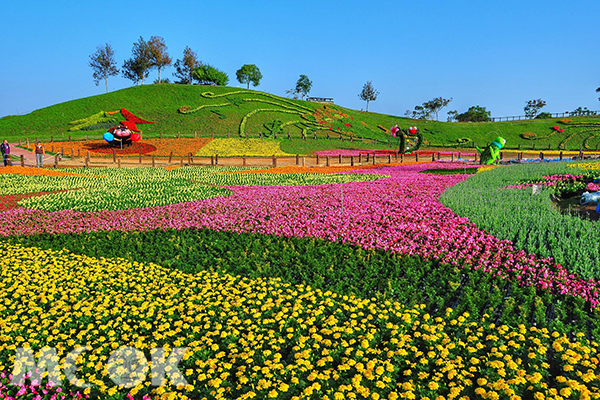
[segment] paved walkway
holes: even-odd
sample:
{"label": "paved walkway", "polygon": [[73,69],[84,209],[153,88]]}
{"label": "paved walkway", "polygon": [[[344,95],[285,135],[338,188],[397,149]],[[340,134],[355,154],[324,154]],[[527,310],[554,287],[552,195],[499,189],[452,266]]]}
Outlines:
{"label": "paved walkway", "polygon": [[[36,166],[36,158],[34,153],[30,150],[19,148],[17,143],[10,143],[11,150],[11,154],[13,157],[12,161],[14,166],[20,166],[20,161],[17,159],[23,154],[25,166]],[[52,162],[53,157],[46,154],[44,157],[44,164]]]}

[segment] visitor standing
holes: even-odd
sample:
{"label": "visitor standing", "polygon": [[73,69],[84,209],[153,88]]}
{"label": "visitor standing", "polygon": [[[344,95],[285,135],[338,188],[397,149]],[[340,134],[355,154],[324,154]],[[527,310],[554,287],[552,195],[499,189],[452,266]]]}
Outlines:
{"label": "visitor standing", "polygon": [[43,145],[38,141],[36,141],[34,147],[33,153],[35,154],[36,158],[36,164],[37,168],[42,168],[43,166],[43,157],[45,153],[45,151]]}
{"label": "visitor standing", "polygon": [[7,141],[6,138],[0,146],[0,152],[2,153],[4,164],[4,166],[8,166],[10,163],[10,146]]}

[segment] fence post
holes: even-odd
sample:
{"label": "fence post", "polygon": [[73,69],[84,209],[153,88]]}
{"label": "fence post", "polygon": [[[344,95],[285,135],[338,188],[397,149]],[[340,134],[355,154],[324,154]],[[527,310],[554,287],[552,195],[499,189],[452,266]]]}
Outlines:
{"label": "fence post", "polygon": [[457,158],[460,159],[461,157],[461,152],[458,152]]}
{"label": "fence post", "polygon": [[418,154],[419,153],[415,152],[415,162],[418,162],[419,160]]}
{"label": "fence post", "polygon": [[277,167],[277,158],[274,154],[273,157],[273,167]]}
{"label": "fence post", "polygon": [[188,165],[191,165],[192,163],[191,157],[191,153],[189,152],[187,156],[188,160]]}
{"label": "fence post", "polygon": [[218,157],[219,157],[217,153],[215,156],[215,165],[218,165]]}
{"label": "fence post", "polygon": [[562,161],[563,159],[563,154],[562,150],[559,154],[559,160]]}
{"label": "fence post", "polygon": [[299,156],[300,155],[296,154],[296,165],[299,165]]}
{"label": "fence post", "polygon": [[351,155],[350,157],[351,165],[352,166],[354,166],[354,156]]}
{"label": "fence post", "polygon": [[451,152],[451,162],[454,162],[454,154],[455,153]]}
{"label": "fence post", "polygon": [[21,167],[24,167],[25,166],[24,161],[24,155],[21,155],[20,157],[20,161]]}
{"label": "fence post", "polygon": [[194,138],[197,138],[197,131],[194,131]]}
{"label": "fence post", "polygon": [[341,164],[342,162],[342,156],[340,153],[338,156],[338,163]]}
{"label": "fence post", "polygon": [[319,154],[317,154],[316,157],[316,164],[319,165]]}
{"label": "fence post", "polygon": [[230,137],[230,133],[228,130],[227,135],[228,140]]}
{"label": "fence post", "polygon": [[376,163],[376,158],[375,154],[373,154],[372,159],[372,164],[375,165]]}
{"label": "fence post", "polygon": [[172,161],[173,151],[171,151],[169,157],[168,163],[171,164]]}
{"label": "fence post", "polygon": [[85,137],[85,141],[89,140],[88,139],[88,134],[86,134]]}
{"label": "fence post", "polygon": [[211,155],[211,166],[214,166],[214,157],[215,156]]}
{"label": "fence post", "polygon": [[118,168],[121,168],[121,158],[120,157],[117,159],[118,163]]}
{"label": "fence post", "polygon": [[178,139],[181,139],[180,131],[178,131]]}
{"label": "fence post", "polygon": [[85,157],[84,160],[85,166],[86,168],[89,167],[89,158]]}
{"label": "fence post", "polygon": [[246,155],[243,155],[243,157],[242,161],[243,161],[242,165],[244,166],[248,165],[246,163]]}
{"label": "fence post", "polygon": [[540,159],[543,160],[544,160],[544,156],[543,152],[540,152]]}
{"label": "fence post", "polygon": [[143,152],[139,151],[139,164],[142,164],[142,153]]}
{"label": "fence post", "polygon": [[58,154],[55,154],[54,167],[55,169],[58,168]]}
{"label": "fence post", "polygon": [[400,155],[400,162],[403,163],[404,159],[403,161],[404,155],[402,152]]}
{"label": "fence post", "polygon": [[180,156],[180,166],[183,167],[183,156]]}
{"label": "fence post", "polygon": [[552,150],[551,149],[551,144],[548,144],[548,151]]}
{"label": "fence post", "polygon": [[329,167],[330,165],[330,159],[328,155],[326,157],[326,166]]}
{"label": "fence post", "polygon": [[392,155],[388,154],[388,164],[391,164],[391,156]]}
{"label": "fence post", "polygon": [[71,150],[71,159],[75,158],[74,157],[74,149],[73,148],[69,149]]}
{"label": "fence post", "polygon": [[435,153],[432,153],[432,162],[436,161],[435,160]]}
{"label": "fence post", "polygon": [[518,146],[518,150],[521,150],[521,145],[519,142]]}
{"label": "fence post", "polygon": [[113,163],[116,163],[116,154],[115,149],[112,149],[113,161]]}
{"label": "fence post", "polygon": [[537,149],[535,147],[535,143],[533,143],[533,150]]}
{"label": "fence post", "polygon": [[289,130],[287,133],[288,140],[291,140],[291,136]]}
{"label": "fence post", "polygon": [[70,143],[71,139],[71,135],[68,136],[68,140]]}
{"label": "fence post", "polygon": [[51,138],[50,142],[53,143],[53,136],[51,136]]}
{"label": "fence post", "polygon": [[78,149],[77,156],[78,158],[81,157],[80,153],[80,149]]}
{"label": "fence post", "polygon": [[214,138],[214,132],[215,131],[211,132],[211,138],[215,139]]}
{"label": "fence post", "polygon": [[153,155],[151,156],[152,162],[152,167],[155,167],[155,156]]}
{"label": "fence post", "polygon": [[161,131],[159,135],[160,139],[162,139],[162,133]]}

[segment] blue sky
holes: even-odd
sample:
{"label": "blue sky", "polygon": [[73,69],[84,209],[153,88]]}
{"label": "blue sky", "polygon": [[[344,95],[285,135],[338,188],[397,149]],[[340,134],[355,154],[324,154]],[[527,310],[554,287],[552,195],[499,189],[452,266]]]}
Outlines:
{"label": "blue sky", "polygon": [[[596,88],[600,86],[599,1],[427,1],[270,1],[125,1],[24,1],[3,2],[0,20],[3,59],[0,65],[0,116],[25,113],[60,102],[105,93],[104,85],[95,86],[88,60],[98,45],[109,43],[114,47],[119,65],[131,55],[132,44],[140,37],[163,36],[173,59],[181,58],[186,45],[196,51],[200,59],[228,73],[231,86],[238,86],[234,72],[244,64],[257,64],[264,77],[257,89],[278,95],[293,87],[300,74],[306,74],[314,82],[310,95],[333,98],[338,105],[358,109],[366,106],[357,96],[366,81],[371,80],[380,93],[379,98],[368,106],[370,111],[399,115],[419,104],[438,96],[454,99],[439,115],[444,120],[448,110],[464,111],[474,105],[485,106],[495,116],[522,115],[526,100],[541,98],[549,103],[543,111],[556,112],[570,111],[580,106],[600,111]],[[120,76],[108,79],[111,92],[132,85]],[[172,80],[173,67],[162,72]],[[157,78],[157,72],[151,72],[149,82]]]}

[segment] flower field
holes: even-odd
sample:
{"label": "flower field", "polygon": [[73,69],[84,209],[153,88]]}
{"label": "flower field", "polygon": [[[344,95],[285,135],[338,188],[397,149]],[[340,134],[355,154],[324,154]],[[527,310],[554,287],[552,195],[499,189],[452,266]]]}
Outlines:
{"label": "flower field", "polygon": [[196,154],[198,156],[210,156],[218,154],[220,156],[235,156],[239,157],[244,156],[289,156],[290,154],[283,152],[280,147],[280,141],[276,140],[260,139],[251,139],[231,138],[229,139],[214,139],[200,149]]}
{"label": "flower field", "polygon": [[[63,379],[62,398],[153,399],[269,398],[378,399],[535,399],[600,398],[598,286],[595,270],[576,263],[560,262],[526,241],[510,241],[495,224],[503,210],[505,225],[518,226],[532,222],[506,223],[507,218],[518,218],[524,213],[500,196],[528,195],[535,202],[530,211],[546,204],[527,189],[503,189],[537,179],[556,183],[541,191],[554,190],[582,176],[580,166],[546,165],[489,168],[467,175],[463,163],[440,163],[330,169],[314,173],[314,168],[275,168],[270,171],[235,167],[108,169],[72,169],[58,175],[32,175],[13,170],[1,175],[0,196],[26,196],[41,192],[55,192],[15,201],[1,213],[0,270],[0,374],[0,398],[33,398],[32,389],[9,384],[17,348],[55,348],[61,364],[78,345],[90,348],[78,358],[78,378],[92,385],[84,389]],[[188,384],[155,386],[146,378],[129,387],[118,387],[106,373],[112,351],[125,345],[139,349],[150,360],[152,348],[187,348],[177,367]],[[504,206],[497,212],[486,199],[488,195]],[[57,392],[51,388],[38,398],[50,399]]]}

